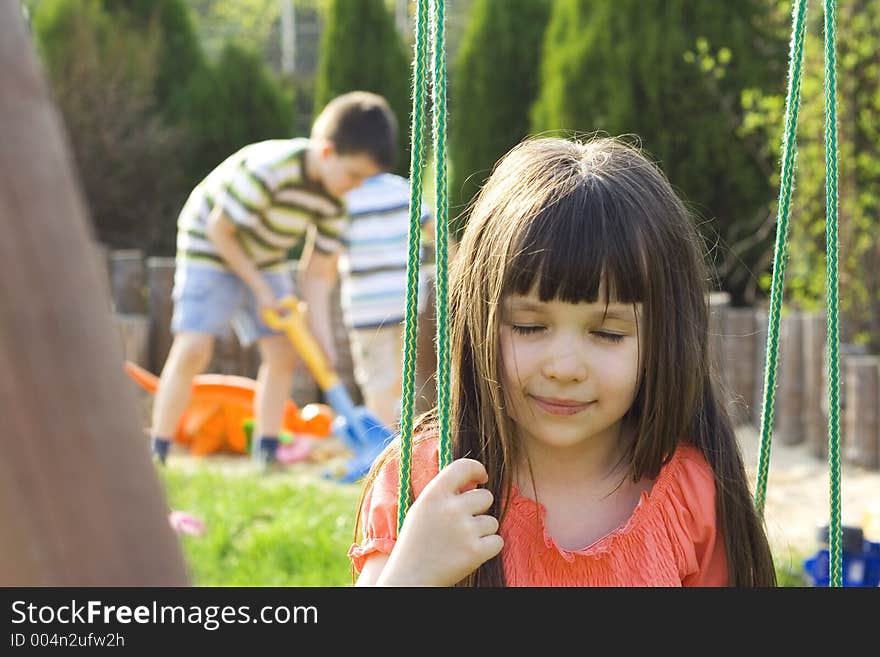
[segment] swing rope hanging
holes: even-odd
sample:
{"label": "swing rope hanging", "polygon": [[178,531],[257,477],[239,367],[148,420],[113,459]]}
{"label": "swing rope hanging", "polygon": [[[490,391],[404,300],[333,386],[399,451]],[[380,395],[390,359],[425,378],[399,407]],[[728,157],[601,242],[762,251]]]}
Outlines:
{"label": "swing rope hanging", "polygon": [[[420,215],[425,144],[423,140],[426,118],[426,73],[428,56],[432,56],[432,93],[435,184],[438,437],[440,470],[451,462],[452,453],[449,426],[449,350],[447,313],[448,231],[448,202],[446,172],[446,103],[445,0],[417,0],[413,69],[408,265],[404,336],[404,358],[400,445],[399,496],[397,527],[399,532],[412,501],[411,468],[418,301]],[[824,0],[824,48],[826,239],[827,259],[826,284],[828,327],[829,467],[830,473],[829,580],[832,587],[842,586],[839,378],[838,221],[837,181],[836,67],[835,0]],[[782,154],[781,175],[769,310],[760,442],[754,504],[760,516],[764,514],[773,422],[782,295],[787,253],[787,234],[793,184],[806,22],[806,0],[793,0],[792,30]]]}
{"label": "swing rope hanging", "polygon": [[449,352],[447,310],[448,222],[448,205],[446,163],[446,69],[445,46],[445,0],[432,0],[429,19],[429,0],[419,0],[417,5],[413,68],[413,90],[410,175],[409,238],[404,336],[404,361],[401,417],[400,424],[400,484],[397,526],[400,532],[407,510],[412,502],[411,463],[416,353],[419,266],[420,214],[422,195],[422,174],[425,151],[424,141],[426,93],[426,63],[429,56],[428,27],[431,31],[433,132],[435,187],[436,310],[437,324],[437,377],[439,464],[441,469],[450,463],[452,454],[449,426]]}
{"label": "swing rope hanging", "polygon": [[[838,228],[837,181],[836,62],[835,0],[824,0],[825,189],[826,193],[826,248],[827,252],[826,283],[828,365],[830,508],[829,536],[830,586],[842,586],[841,468],[840,463],[839,370]],[[769,311],[759,454],[754,504],[760,516],[764,515],[773,423],[780,321],[787,250],[788,223],[794,176],[797,125],[800,96],[806,24],[806,0],[795,0],[793,7],[792,31],[782,154],[781,176]]]}

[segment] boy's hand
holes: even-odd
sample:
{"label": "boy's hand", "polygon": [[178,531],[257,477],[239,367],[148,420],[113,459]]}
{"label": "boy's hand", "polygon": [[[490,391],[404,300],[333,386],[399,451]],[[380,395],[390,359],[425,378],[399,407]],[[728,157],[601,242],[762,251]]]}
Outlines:
{"label": "boy's hand", "polygon": [[272,290],[268,285],[263,285],[254,290],[255,297],[258,311],[258,316],[263,317],[266,310],[274,310],[279,313],[282,309],[278,299]]}
{"label": "boy's hand", "polygon": [[503,540],[498,533],[499,525],[497,519],[485,513],[493,503],[493,494],[486,489],[473,486],[487,482],[488,476],[484,466],[476,460],[462,458],[454,461],[431,480],[410,508],[395,546],[377,584],[389,586],[452,586],[502,550]]}

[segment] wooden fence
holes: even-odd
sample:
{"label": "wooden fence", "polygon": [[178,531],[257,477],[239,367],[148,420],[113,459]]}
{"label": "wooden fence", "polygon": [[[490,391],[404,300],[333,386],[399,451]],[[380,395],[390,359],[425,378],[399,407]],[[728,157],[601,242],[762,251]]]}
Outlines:
{"label": "wooden fence", "polygon": [[[827,376],[826,317],[820,313],[787,312],[782,317],[775,405],[774,440],[789,445],[804,443],[817,460],[827,458]],[[98,247],[98,256],[107,273],[111,298],[127,357],[156,373],[160,372],[172,340],[169,327],[172,310],[171,294],[174,272],[174,258],[146,258],[137,250],[108,250]],[[720,372],[732,416],[737,425],[749,423],[759,427],[762,402],[767,325],[767,313],[763,307],[731,308],[726,294],[711,295],[711,354]],[[856,345],[841,344],[841,428],[844,459],[867,469],[880,470],[880,356],[866,353]],[[418,412],[430,408],[436,397],[433,376],[436,366],[433,339],[435,327],[432,297],[419,321],[419,358],[417,370]],[[231,333],[219,339],[208,371],[255,377],[259,362],[255,347],[243,349]],[[354,379],[349,343],[341,320],[337,286],[333,307],[340,376],[357,404],[364,398]],[[296,372],[290,396],[300,405],[323,399],[319,388],[305,367]]]}
{"label": "wooden fence", "polygon": [[[774,416],[773,439],[787,445],[804,444],[817,459],[827,459],[827,335],[825,314],[790,311],[781,317]],[[730,411],[737,424],[750,423],[760,428],[762,407],[768,317],[765,308],[730,308],[726,295],[712,295],[712,347],[726,392]],[[880,356],[868,354],[860,345],[840,344],[841,439],[843,460],[871,470],[880,470]]]}
{"label": "wooden fence", "polygon": [[[147,257],[138,249],[109,250],[101,245],[95,245],[100,267],[107,273],[110,299],[118,325],[126,358],[159,375],[172,342],[170,327],[173,305],[171,297],[175,267],[174,257]],[[416,412],[428,410],[436,400],[436,384],[434,378],[436,363],[433,341],[435,330],[433,289],[430,289],[424,312],[419,316],[419,337],[416,379],[417,399]],[[243,349],[232,330],[216,340],[214,352],[207,371],[220,374],[232,374],[255,378],[259,367],[259,355],[255,344]],[[337,285],[333,293],[331,308],[338,360],[337,371],[355,404],[363,404],[363,394],[355,380],[349,340],[343,325]],[[301,407],[308,403],[324,401],[318,384],[304,366],[295,371],[290,397]]]}

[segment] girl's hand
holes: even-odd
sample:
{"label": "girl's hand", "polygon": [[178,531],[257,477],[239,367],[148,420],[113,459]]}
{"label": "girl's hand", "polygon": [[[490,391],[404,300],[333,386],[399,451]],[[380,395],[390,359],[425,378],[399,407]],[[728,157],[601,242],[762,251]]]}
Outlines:
{"label": "girl's hand", "polygon": [[502,550],[503,540],[498,534],[499,524],[496,518],[485,514],[493,502],[493,494],[486,489],[473,487],[489,480],[484,466],[476,460],[463,458],[454,461],[429,482],[408,511],[400,535],[376,585],[391,586],[452,586]]}

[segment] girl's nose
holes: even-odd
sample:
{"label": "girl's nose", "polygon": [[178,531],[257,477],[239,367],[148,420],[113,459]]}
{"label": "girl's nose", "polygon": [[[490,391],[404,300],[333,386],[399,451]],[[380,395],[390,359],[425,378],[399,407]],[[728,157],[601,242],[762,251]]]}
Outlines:
{"label": "girl's nose", "polygon": [[587,361],[584,352],[576,347],[573,340],[563,338],[554,342],[547,354],[542,365],[542,373],[549,379],[565,382],[579,382],[585,380],[588,375]]}

